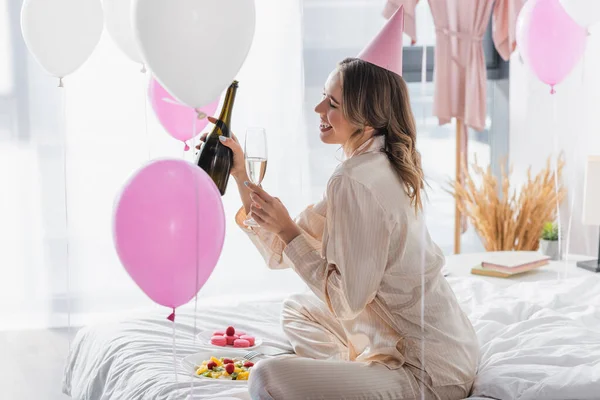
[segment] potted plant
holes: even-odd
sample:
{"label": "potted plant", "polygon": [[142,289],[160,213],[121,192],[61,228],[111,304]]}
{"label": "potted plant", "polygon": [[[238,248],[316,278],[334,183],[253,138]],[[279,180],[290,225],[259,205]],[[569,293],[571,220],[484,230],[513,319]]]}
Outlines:
{"label": "potted plant", "polygon": [[560,250],[558,246],[558,242],[559,236],[558,228],[556,224],[551,222],[546,222],[543,227],[543,229],[540,241],[540,246],[541,252],[545,255],[550,256],[551,260],[560,260]]}

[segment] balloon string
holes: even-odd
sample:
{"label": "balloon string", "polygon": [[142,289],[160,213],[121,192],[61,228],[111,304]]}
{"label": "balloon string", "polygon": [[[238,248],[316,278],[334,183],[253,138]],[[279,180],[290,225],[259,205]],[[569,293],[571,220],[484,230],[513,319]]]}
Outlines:
{"label": "balloon string", "polygon": [[144,117],[145,131],[145,135],[147,146],[148,160],[151,160],[151,145],[149,136],[148,121],[148,97],[146,91],[146,85],[147,87],[145,71],[146,72],[145,68],[141,71],[144,73],[143,82],[143,88],[144,90],[142,91],[144,98]]}
{"label": "balloon string", "polygon": [[172,325],[172,335],[173,353],[173,364],[176,384],[178,385],[178,378],[177,365],[176,344],[176,337],[175,322],[173,318]]}
{"label": "balloon string", "polygon": [[[421,76],[421,101],[425,101],[424,100],[426,94],[427,72],[427,47],[425,43],[423,45],[422,61]],[[423,123],[424,129],[427,125],[426,114],[426,108],[422,106],[422,113]]]}
{"label": "balloon string", "polygon": [[[195,281],[196,289],[195,293],[194,302],[194,312],[193,317],[194,321],[193,338],[193,348],[195,349],[196,345],[197,325],[197,311],[198,297],[199,285],[198,281],[199,277],[199,260],[200,256],[199,252],[200,246],[196,245],[196,272]],[[199,183],[197,180],[196,175],[193,175],[194,185],[195,185],[194,189],[196,209],[195,208],[196,218],[196,229],[195,231],[196,235],[192,243],[196,244],[198,240],[199,236],[199,227],[200,223],[199,218],[200,218],[199,213],[200,206],[199,201]],[[196,133],[196,128],[197,118],[194,118],[193,123],[193,129],[192,142],[194,136]],[[192,378],[190,385],[190,395],[193,395],[194,389],[194,381]]]}
{"label": "balloon string", "polygon": [[561,225],[560,206],[559,191],[558,168],[559,163],[558,142],[557,115],[557,100],[556,96],[552,96],[552,118],[554,133],[554,151],[555,155],[554,160],[554,181],[555,185],[556,205],[556,219],[558,234],[558,248],[559,260],[561,255],[561,235]]}
{"label": "balloon string", "polygon": [[68,155],[67,120],[67,112],[66,108],[67,98],[67,90],[62,84],[62,78],[61,78],[59,87],[63,88],[62,99],[62,121],[63,145],[63,168],[64,190],[65,225],[65,236],[66,242],[65,246],[66,250],[66,291],[67,313],[67,328],[69,348],[69,353],[72,345],[71,324],[71,293],[70,270],[69,230],[68,203],[68,180],[67,161]]}

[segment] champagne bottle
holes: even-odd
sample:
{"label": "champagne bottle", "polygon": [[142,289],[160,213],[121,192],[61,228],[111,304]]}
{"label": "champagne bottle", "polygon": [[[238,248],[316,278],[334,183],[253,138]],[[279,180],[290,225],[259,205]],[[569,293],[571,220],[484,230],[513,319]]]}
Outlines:
{"label": "champagne bottle", "polygon": [[219,136],[231,137],[231,130],[230,132],[232,110],[238,85],[238,81],[233,81],[227,91],[222,110],[218,120],[210,134],[207,137],[199,153],[197,161],[197,165],[205,171],[212,178],[223,197],[225,193],[228,182],[231,168],[233,162],[233,154],[231,150],[220,142]]}

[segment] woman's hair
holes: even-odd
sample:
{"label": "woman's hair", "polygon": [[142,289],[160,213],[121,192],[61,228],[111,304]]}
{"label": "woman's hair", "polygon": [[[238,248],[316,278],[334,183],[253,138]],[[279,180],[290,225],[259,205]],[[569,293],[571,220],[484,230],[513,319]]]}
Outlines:
{"label": "woman's hair", "polygon": [[384,150],[393,167],[403,182],[407,194],[416,211],[422,208],[422,191],[424,187],[424,176],[421,164],[421,157],[416,147],[416,127],[410,104],[408,89],[402,77],[372,64],[356,58],[347,58],[339,64],[342,86],[342,108],[345,118],[352,124],[359,127],[350,139],[351,143],[361,138],[366,127],[373,127],[376,135],[381,135],[385,137],[385,146]]}

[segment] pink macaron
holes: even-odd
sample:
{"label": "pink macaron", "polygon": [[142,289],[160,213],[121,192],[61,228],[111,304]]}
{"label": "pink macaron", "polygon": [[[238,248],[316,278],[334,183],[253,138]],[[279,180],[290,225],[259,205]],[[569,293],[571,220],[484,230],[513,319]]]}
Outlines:
{"label": "pink macaron", "polygon": [[239,340],[233,336],[224,336],[227,345],[233,345],[235,340]]}
{"label": "pink macaron", "polygon": [[250,344],[248,340],[242,339],[236,339],[233,344],[233,346],[239,348],[243,348],[250,347]]}
{"label": "pink macaron", "polygon": [[237,331],[236,329],[236,335],[238,335],[241,339],[241,336],[246,335],[246,332],[241,331]]}
{"label": "pink macaron", "polygon": [[225,331],[215,331],[213,334],[213,336],[223,336],[225,335]]}
{"label": "pink macaron", "polygon": [[247,335],[243,335],[239,337],[241,338],[240,339],[246,340],[248,341],[250,346],[254,346],[255,342],[255,338],[251,336]]}
{"label": "pink macaron", "polygon": [[221,335],[222,336],[213,336],[211,339],[211,344],[218,346],[226,346],[227,344],[227,342],[226,337]]}

